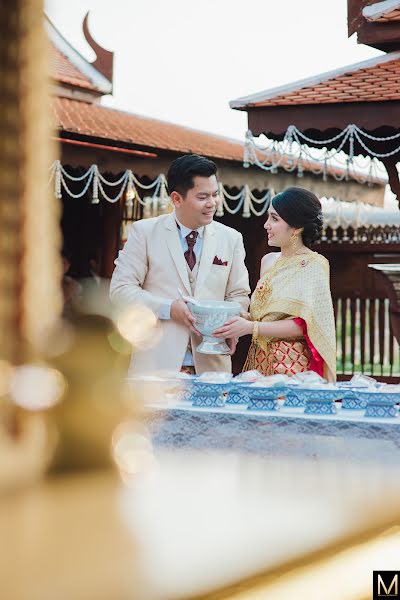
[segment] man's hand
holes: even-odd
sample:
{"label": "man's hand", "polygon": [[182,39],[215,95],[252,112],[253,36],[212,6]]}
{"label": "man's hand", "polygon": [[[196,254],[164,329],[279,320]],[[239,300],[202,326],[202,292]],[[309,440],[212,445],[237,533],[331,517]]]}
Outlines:
{"label": "man's hand", "polygon": [[195,327],[196,319],[189,310],[186,303],[183,299],[177,299],[172,302],[170,311],[170,315],[172,320],[185,326],[192,332],[198,335],[201,335],[199,331]]}
{"label": "man's hand", "polygon": [[230,355],[232,356],[235,353],[238,341],[238,338],[234,337],[236,338],[228,338],[225,340],[230,349],[229,354]]}

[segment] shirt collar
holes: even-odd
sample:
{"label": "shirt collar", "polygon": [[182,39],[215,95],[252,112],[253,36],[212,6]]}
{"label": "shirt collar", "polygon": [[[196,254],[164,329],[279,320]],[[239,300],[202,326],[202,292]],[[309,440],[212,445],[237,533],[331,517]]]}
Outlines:
{"label": "shirt collar", "polygon": [[[179,226],[178,231],[179,231],[182,238],[186,238],[187,235],[193,230],[188,228],[181,223],[177,218],[175,214],[175,219],[177,223]],[[205,226],[201,226],[201,227],[194,231],[197,231],[200,238],[202,238],[204,234],[204,232]]]}

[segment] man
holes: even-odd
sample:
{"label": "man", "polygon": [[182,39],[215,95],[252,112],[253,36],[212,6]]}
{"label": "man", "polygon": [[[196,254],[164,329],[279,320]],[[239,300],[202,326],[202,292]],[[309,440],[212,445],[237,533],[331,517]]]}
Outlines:
{"label": "man", "polygon": [[[245,253],[241,234],[235,230],[213,220],[219,198],[216,166],[212,161],[197,155],[186,155],[177,159],[171,164],[167,177],[169,193],[174,206],[174,213],[133,223],[127,242],[115,262],[116,266],[111,281],[110,293],[112,301],[121,305],[143,304],[150,308],[160,320],[163,335],[157,346],[149,350],[135,353],[130,368],[130,374],[162,369],[200,373],[204,371],[231,371],[231,356],[200,354],[196,350],[202,338],[196,329],[195,319],[188,309],[186,302],[179,297],[178,290],[197,299],[230,300],[239,302],[244,310],[248,309],[249,280],[244,261]],[[235,351],[237,340],[228,340],[231,354]]]}

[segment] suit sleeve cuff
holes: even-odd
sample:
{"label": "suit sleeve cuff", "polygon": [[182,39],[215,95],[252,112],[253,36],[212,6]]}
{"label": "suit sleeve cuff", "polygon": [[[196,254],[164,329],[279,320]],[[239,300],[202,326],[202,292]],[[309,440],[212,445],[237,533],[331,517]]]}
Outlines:
{"label": "suit sleeve cuff", "polygon": [[172,317],[170,315],[171,307],[173,300],[166,300],[161,306],[158,313],[158,318],[162,320],[168,320]]}

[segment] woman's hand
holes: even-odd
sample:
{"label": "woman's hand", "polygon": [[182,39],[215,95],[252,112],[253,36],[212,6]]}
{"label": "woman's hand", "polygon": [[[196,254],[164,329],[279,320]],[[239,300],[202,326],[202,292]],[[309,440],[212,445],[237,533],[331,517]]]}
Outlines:
{"label": "woman's hand", "polygon": [[253,322],[246,319],[242,317],[237,317],[230,319],[221,327],[214,331],[212,335],[215,337],[224,338],[237,338],[246,335],[251,334],[253,330]]}

